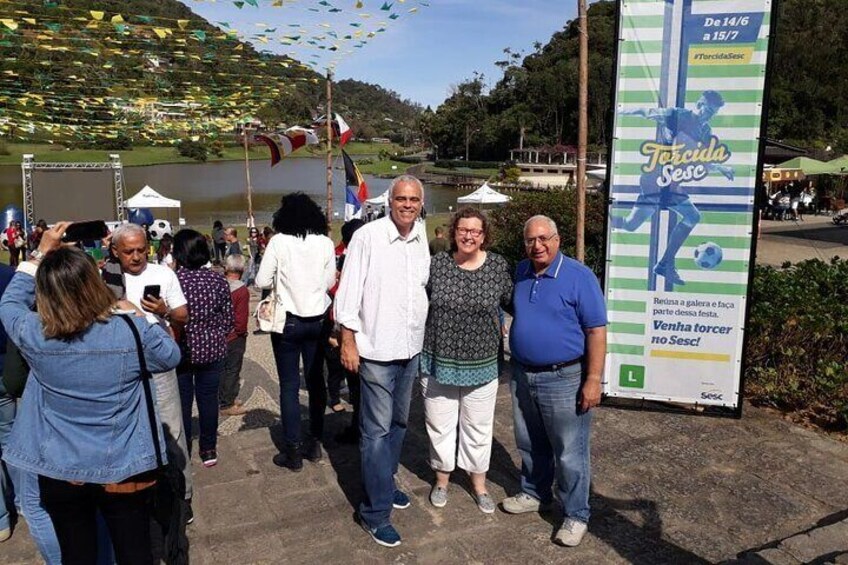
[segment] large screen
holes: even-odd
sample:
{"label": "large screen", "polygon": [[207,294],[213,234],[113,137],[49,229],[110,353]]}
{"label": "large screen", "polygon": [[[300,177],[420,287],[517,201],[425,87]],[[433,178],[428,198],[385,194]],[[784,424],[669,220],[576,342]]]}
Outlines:
{"label": "large screen", "polygon": [[49,225],[59,220],[78,221],[100,219],[108,221],[117,221],[116,200],[114,184],[114,175],[112,170],[76,170],[72,169],[52,170],[36,170],[32,174],[33,220],[45,219]]}

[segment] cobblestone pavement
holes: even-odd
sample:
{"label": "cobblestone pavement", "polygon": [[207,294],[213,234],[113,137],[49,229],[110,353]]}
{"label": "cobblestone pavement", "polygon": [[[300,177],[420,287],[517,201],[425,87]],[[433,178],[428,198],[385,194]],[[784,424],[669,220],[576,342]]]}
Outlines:
{"label": "cobblestone pavement", "polygon": [[[443,510],[429,506],[428,495],[432,479],[420,398],[416,392],[398,482],[410,495],[413,506],[393,513],[393,521],[405,540],[398,549],[377,547],[352,519],[361,492],[358,448],[333,442],[331,438],[349,422],[350,413],[328,413],[324,459],[316,464],[307,462],[299,475],[275,467],[271,461],[279,443],[278,384],[268,335],[249,335],[241,397],[250,413],[221,420],[218,466],[206,470],[195,460],[195,523],[189,527],[193,564],[251,563],[520,563],[524,565],[547,563],[848,563],[848,445],[789,423],[770,412],[746,406],[741,420],[605,408],[597,409],[593,431],[592,519],[587,537],[579,548],[564,549],[551,542],[560,514],[510,516],[499,510],[493,515],[481,515],[472,500],[467,479],[456,473],[449,491],[449,502]],[[489,487],[496,501],[518,492],[519,466],[512,430],[512,412],[505,375],[499,391]],[[41,562],[22,522],[11,540],[0,545],[0,564]],[[761,240],[761,250],[775,243],[770,235]]]}

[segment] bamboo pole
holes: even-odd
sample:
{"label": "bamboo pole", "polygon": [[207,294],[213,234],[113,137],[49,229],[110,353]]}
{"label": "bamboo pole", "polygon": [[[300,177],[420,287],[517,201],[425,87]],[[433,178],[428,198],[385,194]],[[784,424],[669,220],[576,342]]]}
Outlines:
{"label": "bamboo pole", "polygon": [[327,70],[326,90],[327,94],[326,115],[327,141],[327,152],[326,156],[327,176],[327,218],[328,226],[331,225],[333,217],[333,186],[332,153],[333,122],[332,105],[332,71]]}
{"label": "bamboo pole", "polygon": [[242,130],[245,159],[246,191],[248,213],[248,217],[247,221],[248,227],[255,227],[252,199],[252,190],[249,167],[249,155],[248,132],[248,128],[247,124],[243,124]]}
{"label": "bamboo pole", "polygon": [[578,135],[577,178],[576,260],[583,262],[585,258],[585,221],[586,199],[586,156],[588,132],[588,38],[587,11],[587,0],[578,0],[579,48],[579,112]]}

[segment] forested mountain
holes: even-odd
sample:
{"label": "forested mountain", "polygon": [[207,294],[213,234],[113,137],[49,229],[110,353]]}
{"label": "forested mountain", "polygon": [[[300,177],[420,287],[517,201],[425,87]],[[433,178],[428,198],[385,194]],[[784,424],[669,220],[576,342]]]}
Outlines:
{"label": "forested mountain", "polygon": [[[508,157],[508,149],[518,147],[523,133],[525,145],[576,145],[578,41],[577,21],[571,21],[546,44],[537,43],[529,55],[507,48],[498,64],[504,75],[487,91],[488,77],[477,75],[456,86],[452,95],[434,112],[425,112],[421,119],[422,131],[439,149],[439,155],[451,157],[465,154],[467,141],[470,159],[502,159]],[[823,148],[829,145],[837,152],[848,152],[848,35],[848,12],[845,0],[781,0],[770,102],[769,137],[811,148]],[[615,2],[603,0],[589,6],[589,144],[598,147],[607,144],[614,65]]]}
{"label": "forested mountain", "polygon": [[[0,57],[4,60],[0,81],[0,133],[12,139],[89,140],[102,136],[134,135],[134,142],[172,142],[188,135],[213,134],[231,127],[239,116],[252,113],[268,125],[306,125],[326,101],[324,78],[294,60],[257,49],[240,41],[224,24],[212,25],[177,0],[39,0],[35,2],[8,0],[0,3]],[[348,80],[339,82],[334,95],[335,109],[341,113],[351,111],[350,124],[369,136],[402,137],[419,110],[398,95],[375,85]],[[179,116],[152,127],[144,106],[152,101]]]}

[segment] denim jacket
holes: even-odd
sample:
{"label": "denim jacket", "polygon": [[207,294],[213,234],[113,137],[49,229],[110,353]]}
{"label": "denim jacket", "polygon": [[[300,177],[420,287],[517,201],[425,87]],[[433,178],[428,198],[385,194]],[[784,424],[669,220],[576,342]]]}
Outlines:
{"label": "denim jacket", "polygon": [[[11,340],[17,344],[30,367],[30,375],[9,440],[3,451],[3,460],[19,468],[55,479],[100,484],[114,483],[156,468],[157,464],[134,337],[124,320],[115,315],[106,322],[97,322],[72,340],[46,339],[40,318],[32,309],[35,299],[35,279],[22,267],[14,277],[0,300],[0,318]],[[180,357],[178,346],[162,328],[148,323],[145,318],[133,317],[141,338],[148,369],[154,373],[169,371],[178,364]],[[165,445],[161,425],[156,426],[164,461]]]}

